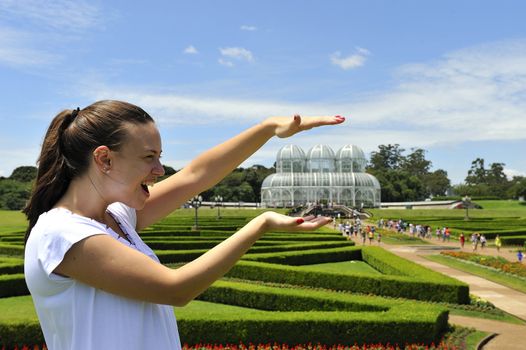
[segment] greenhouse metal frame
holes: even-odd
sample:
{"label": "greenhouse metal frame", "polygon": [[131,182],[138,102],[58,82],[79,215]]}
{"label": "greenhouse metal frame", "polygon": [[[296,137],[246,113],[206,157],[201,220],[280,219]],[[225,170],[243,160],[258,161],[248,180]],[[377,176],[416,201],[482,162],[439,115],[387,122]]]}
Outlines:
{"label": "greenhouse metal frame", "polygon": [[277,155],[276,164],[276,173],[268,176],[262,183],[261,196],[262,206],[271,207],[293,207],[311,204],[344,205],[355,208],[380,206],[381,190],[378,180],[372,175],[365,172],[366,160],[364,153],[360,148],[354,145],[347,145],[339,149],[336,154],[328,145],[317,145],[313,147],[306,153],[297,145],[287,145],[280,149]]}

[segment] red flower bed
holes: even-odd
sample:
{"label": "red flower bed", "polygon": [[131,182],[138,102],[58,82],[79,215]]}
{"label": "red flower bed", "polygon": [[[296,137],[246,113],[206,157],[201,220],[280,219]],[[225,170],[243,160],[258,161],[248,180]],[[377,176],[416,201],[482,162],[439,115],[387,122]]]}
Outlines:
{"label": "red flower bed", "polygon": [[[272,344],[255,344],[249,343],[248,345],[242,344],[229,344],[225,345],[219,344],[198,344],[191,346],[184,344],[182,348],[184,350],[457,350],[456,346],[446,344],[443,342],[437,345],[406,344],[404,346],[385,344],[341,345],[343,344],[334,345],[314,344],[299,344],[291,346],[287,344],[280,344],[276,343]],[[7,349],[4,345],[0,350],[48,350],[45,345],[40,346],[38,345],[29,346],[25,345],[21,347],[16,346],[12,349]]]}
{"label": "red flower bed", "polygon": [[183,344],[183,350],[456,350],[457,347],[441,343],[437,345],[407,344],[403,346],[387,344],[382,344],[344,345],[340,344],[336,345],[312,344],[299,344],[291,346],[287,344],[258,344],[256,345],[251,343],[247,345],[243,344],[234,345],[236,344],[225,345],[217,344],[198,344],[191,346],[187,344]]}
{"label": "red flower bed", "polygon": [[511,274],[522,277],[526,277],[526,265],[522,264],[518,262],[511,262],[504,258],[500,257],[495,257],[465,252],[458,252],[443,251],[441,254],[455,258],[469,261],[485,266],[491,267],[502,271]]}
{"label": "red flower bed", "polygon": [[[47,348],[45,344],[41,346],[37,345],[30,346],[24,345],[21,347],[16,346],[11,350],[47,350]],[[3,346],[2,346],[1,350],[10,350]]]}

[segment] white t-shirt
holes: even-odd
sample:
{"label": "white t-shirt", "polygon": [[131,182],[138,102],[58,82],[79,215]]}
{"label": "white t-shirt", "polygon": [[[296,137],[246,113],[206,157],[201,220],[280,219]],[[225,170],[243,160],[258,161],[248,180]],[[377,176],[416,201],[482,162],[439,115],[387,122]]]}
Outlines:
{"label": "white t-shirt", "polygon": [[141,240],[135,229],[136,223],[136,215],[135,210],[120,203],[114,203],[108,207],[108,211],[120,224],[122,230],[128,235],[132,244],[122,238],[110,228],[94,220],[75,214],[64,208],[55,208],[41,215],[32,230],[25,249],[25,278],[34,303],[48,348],[52,350],[155,349],[181,349],[180,341],[175,317],[172,306],[155,304],[126,298],[100,290],[70,278],[63,277],[53,273],[72,245],[92,235],[106,234],[160,262],[152,250]]}

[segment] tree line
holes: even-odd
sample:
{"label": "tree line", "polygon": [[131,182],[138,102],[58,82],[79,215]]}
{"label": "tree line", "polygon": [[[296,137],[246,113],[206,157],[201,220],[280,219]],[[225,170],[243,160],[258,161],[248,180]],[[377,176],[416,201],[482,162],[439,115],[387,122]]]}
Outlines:
{"label": "tree line", "polygon": [[[432,170],[432,162],[425,158],[426,150],[419,148],[411,148],[408,153],[398,144],[378,145],[378,150],[373,152],[367,166],[366,171],[374,176],[379,180],[381,187],[381,202],[398,202],[423,200],[430,197],[441,198],[447,195],[461,197],[467,195],[476,198],[510,199],[521,197],[526,197],[526,176],[515,176],[510,180],[504,173],[504,163],[492,163],[486,167],[484,159],[478,158],[473,161],[465,179],[464,183],[452,186],[446,171],[442,169]],[[215,196],[221,196],[225,202],[260,202],[261,184],[268,175],[275,173],[275,165],[268,168],[262,165],[255,165],[247,168],[237,168],[219,183],[201,194],[204,201],[214,201]],[[37,168],[33,166],[22,166],[15,169],[9,177],[0,177],[0,209],[19,210],[23,208],[30,194],[31,188],[37,172]],[[177,172],[174,168],[164,165],[165,177],[169,176]]]}
{"label": "tree line", "polygon": [[366,171],[377,177],[381,185],[381,196],[382,202],[415,201],[428,198],[459,197],[468,196],[481,199],[516,199],[520,197],[526,197],[526,176],[515,176],[510,180],[504,172],[505,163],[492,163],[486,168],[484,159],[478,158],[473,161],[465,179],[464,183],[452,186],[445,170],[441,169],[431,171],[432,162],[425,158],[426,150],[419,148],[411,148],[409,154],[404,154],[405,150],[398,144],[379,145],[377,151],[373,151]]}

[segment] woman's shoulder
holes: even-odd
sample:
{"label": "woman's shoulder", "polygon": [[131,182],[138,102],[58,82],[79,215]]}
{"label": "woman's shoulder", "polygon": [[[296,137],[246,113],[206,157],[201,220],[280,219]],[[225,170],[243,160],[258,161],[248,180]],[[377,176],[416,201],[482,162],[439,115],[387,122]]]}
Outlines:
{"label": "woman's shoulder", "polygon": [[31,234],[51,234],[72,233],[78,230],[84,230],[87,226],[92,230],[97,230],[102,232],[106,232],[105,226],[101,223],[92,219],[72,212],[66,208],[56,207],[45,213],[41,214],[36,224],[33,228]]}

